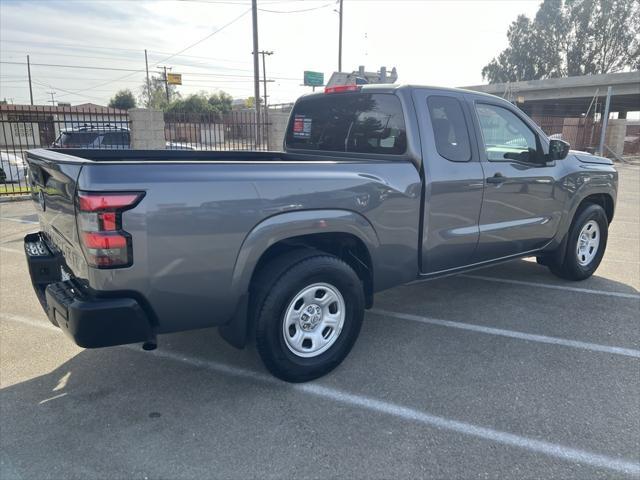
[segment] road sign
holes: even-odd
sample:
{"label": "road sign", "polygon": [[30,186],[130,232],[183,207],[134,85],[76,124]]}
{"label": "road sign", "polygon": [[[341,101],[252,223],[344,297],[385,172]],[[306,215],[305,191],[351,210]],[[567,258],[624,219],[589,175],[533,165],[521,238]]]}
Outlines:
{"label": "road sign", "polygon": [[324,74],[321,72],[308,71],[304,71],[304,86],[322,86],[324,83]]}
{"label": "road sign", "polygon": [[182,85],[182,78],[181,74],[171,73],[167,73],[167,83],[171,85]]}

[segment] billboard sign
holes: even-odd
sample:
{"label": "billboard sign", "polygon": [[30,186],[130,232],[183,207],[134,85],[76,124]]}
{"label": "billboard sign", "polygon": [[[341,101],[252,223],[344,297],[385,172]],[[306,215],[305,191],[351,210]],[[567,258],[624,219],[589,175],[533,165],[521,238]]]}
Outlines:
{"label": "billboard sign", "polygon": [[182,85],[182,78],[181,74],[171,73],[167,73],[167,83],[171,85]]}
{"label": "billboard sign", "polygon": [[320,86],[324,85],[324,74],[321,72],[308,71],[304,71],[304,86]]}

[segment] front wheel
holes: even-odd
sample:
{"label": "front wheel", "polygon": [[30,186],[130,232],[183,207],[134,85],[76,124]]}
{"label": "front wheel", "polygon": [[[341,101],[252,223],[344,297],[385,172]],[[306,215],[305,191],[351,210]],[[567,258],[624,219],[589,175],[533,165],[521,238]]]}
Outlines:
{"label": "front wheel", "polygon": [[591,276],[599,266],[605,251],[608,237],[608,220],[605,212],[601,206],[596,204],[590,204],[577,213],[568,233],[567,249],[562,264],[551,261],[548,266],[555,275],[565,279],[574,280],[583,280]]}
{"label": "front wheel", "polygon": [[338,366],[350,351],[358,336],[364,315],[364,296],[362,282],[350,266],[334,256],[319,254],[292,264],[270,287],[257,311],[256,326],[256,345],[263,362],[270,372],[280,379],[291,382],[304,382],[320,377]]}

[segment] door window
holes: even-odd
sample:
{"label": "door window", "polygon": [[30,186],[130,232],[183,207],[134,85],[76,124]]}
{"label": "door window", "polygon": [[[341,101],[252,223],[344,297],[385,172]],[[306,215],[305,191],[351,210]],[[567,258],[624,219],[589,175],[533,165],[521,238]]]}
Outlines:
{"label": "door window", "polygon": [[512,160],[531,163],[536,162],[538,155],[536,136],[532,130],[516,115],[506,108],[487,104],[477,104],[476,109],[485,147],[486,156],[489,161],[507,161]]}
{"label": "door window", "polygon": [[471,155],[469,135],[466,123],[460,102],[456,99],[452,97],[440,96],[430,96],[427,102],[437,150],[439,155],[451,161],[463,162],[471,160]]}

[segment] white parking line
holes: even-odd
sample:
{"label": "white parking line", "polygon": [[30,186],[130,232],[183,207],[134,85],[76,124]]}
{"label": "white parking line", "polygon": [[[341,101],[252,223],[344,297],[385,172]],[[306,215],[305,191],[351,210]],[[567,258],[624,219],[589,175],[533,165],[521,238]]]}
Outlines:
{"label": "white parking line", "polygon": [[596,344],[592,343],[528,333],[517,331],[482,326],[480,325],[446,320],[436,319],[410,314],[389,311],[375,308],[368,311],[369,313],[422,323],[483,333],[541,343],[552,344],[598,352],[640,358],[640,350]]}
{"label": "white parking line", "polygon": [[614,292],[576,287],[572,287],[563,285],[557,285],[509,279],[500,278],[489,276],[470,274],[461,274],[457,276],[475,279],[511,284],[545,288],[569,291],[624,298],[636,299],[640,299],[640,294],[618,292]]}
{"label": "white parking line", "polygon": [[1,220],[5,220],[14,222],[18,223],[29,224],[39,224],[39,222],[37,221],[23,220],[23,219],[8,217],[0,217]]}
{"label": "white parking line", "polygon": [[[640,475],[640,463],[598,454],[553,443],[480,426],[435,415],[422,411],[390,402],[382,401],[367,396],[354,394],[338,389],[315,383],[288,385],[270,376],[254,371],[209,360],[205,360],[168,351],[158,350],[150,353],[142,352],[139,348],[127,347],[133,351],[147,354],[223,374],[277,385],[282,388],[290,388],[296,391],[335,401],[336,402],[380,413],[425,426],[451,431],[508,446],[515,447],[572,462],[584,464],[617,472],[633,475]],[[19,322],[29,325],[49,329],[54,327],[32,318],[2,313],[2,317],[12,321]]]}

